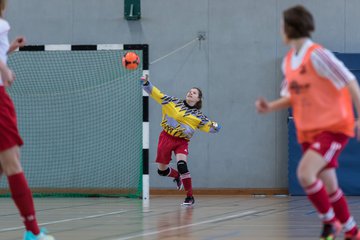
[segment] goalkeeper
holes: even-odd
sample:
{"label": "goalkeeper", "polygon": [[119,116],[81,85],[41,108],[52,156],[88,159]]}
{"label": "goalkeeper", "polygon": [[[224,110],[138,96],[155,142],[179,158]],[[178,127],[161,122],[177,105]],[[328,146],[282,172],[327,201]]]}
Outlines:
{"label": "goalkeeper", "polygon": [[[220,130],[221,126],[215,122],[209,120],[200,110],[202,106],[202,91],[198,88],[195,87],[190,89],[186,95],[185,100],[163,94],[159,89],[152,85],[148,79],[148,75],[146,75],[141,78],[144,90],[158,103],[162,105],[162,120],[161,125],[164,130],[160,133],[157,152],[156,162],[158,165],[158,174],[161,176],[172,177],[177,184],[178,191],[184,187],[187,195],[182,205],[187,206],[192,206],[195,202],[193,195],[191,177],[187,166],[188,152],[188,144],[191,138],[197,129],[199,129],[205,132],[216,133]],[[172,152],[175,153],[177,164],[177,171],[169,166]]]}

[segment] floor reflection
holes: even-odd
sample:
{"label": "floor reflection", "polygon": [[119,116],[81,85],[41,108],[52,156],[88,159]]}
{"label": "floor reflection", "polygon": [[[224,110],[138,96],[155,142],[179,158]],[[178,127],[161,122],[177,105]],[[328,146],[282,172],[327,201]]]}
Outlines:
{"label": "floor reflection", "polygon": [[158,218],[157,225],[158,234],[157,235],[157,239],[188,239],[191,234],[191,227],[187,225],[193,224],[192,223],[194,208],[192,207],[181,207],[177,211],[169,213],[164,214]]}

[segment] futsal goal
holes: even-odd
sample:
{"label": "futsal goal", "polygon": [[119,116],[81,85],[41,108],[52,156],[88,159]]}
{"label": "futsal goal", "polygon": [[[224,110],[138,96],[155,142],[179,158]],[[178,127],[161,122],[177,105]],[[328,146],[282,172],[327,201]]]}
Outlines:
{"label": "futsal goal", "polygon": [[[142,74],[148,71],[148,45],[107,45],[57,45],[27,46],[9,56],[8,64],[15,73],[16,81],[8,90],[16,107],[19,129],[25,143],[21,150],[21,161],[30,186],[35,196],[120,196],[149,198],[148,170],[148,97],[143,91],[139,80]],[[133,51],[140,56],[141,63],[136,70],[127,70],[121,66],[121,58],[127,51]],[[8,195],[7,181],[3,178],[0,182],[0,196]]]}

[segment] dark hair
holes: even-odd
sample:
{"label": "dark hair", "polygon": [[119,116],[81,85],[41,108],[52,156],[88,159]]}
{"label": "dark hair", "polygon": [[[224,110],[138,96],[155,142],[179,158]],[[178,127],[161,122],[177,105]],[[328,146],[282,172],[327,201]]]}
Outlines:
{"label": "dark hair", "polygon": [[284,27],[284,31],[286,35],[289,39],[296,39],[304,37],[310,37],[312,32],[315,30],[314,20],[312,15],[305,7],[301,5],[297,5],[288,9],[283,12]]}
{"label": "dark hair", "polygon": [[0,17],[4,17],[2,15],[4,10],[5,10],[7,4],[7,0],[0,0]]}
{"label": "dark hair", "polygon": [[194,105],[195,108],[199,110],[202,108],[202,94],[203,96],[201,89],[197,87],[193,87],[192,89],[194,89],[198,90],[198,96],[200,100]]}

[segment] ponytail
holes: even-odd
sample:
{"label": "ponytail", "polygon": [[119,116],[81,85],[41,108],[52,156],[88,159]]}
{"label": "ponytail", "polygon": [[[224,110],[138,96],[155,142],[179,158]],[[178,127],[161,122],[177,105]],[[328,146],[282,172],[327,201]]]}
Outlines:
{"label": "ponytail", "polygon": [[200,110],[202,107],[202,97],[203,95],[201,89],[196,87],[191,88],[194,89],[198,90],[199,100],[194,106],[196,109]]}

